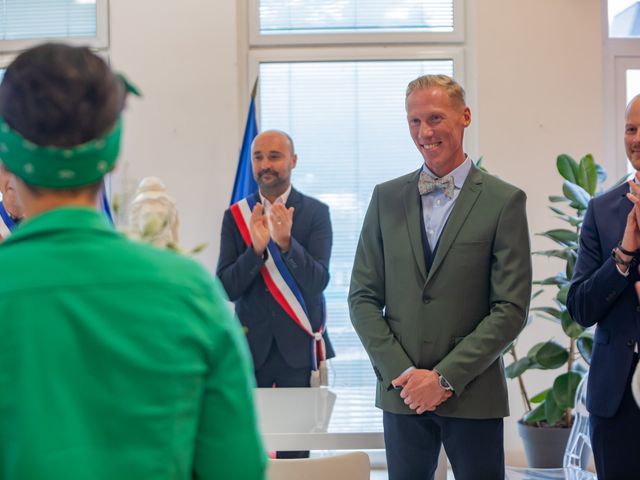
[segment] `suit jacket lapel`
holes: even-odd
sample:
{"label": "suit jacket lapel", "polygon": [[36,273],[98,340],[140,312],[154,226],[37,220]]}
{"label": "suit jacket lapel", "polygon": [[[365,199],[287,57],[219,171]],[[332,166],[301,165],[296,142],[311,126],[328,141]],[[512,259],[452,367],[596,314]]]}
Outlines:
{"label": "suit jacket lapel", "polygon": [[402,193],[402,197],[404,206],[404,210],[410,243],[418,268],[423,278],[423,282],[427,277],[421,232],[420,211],[420,196],[418,190],[418,182],[420,171],[419,169],[408,181],[405,185]]}
{"label": "suit jacket lapel", "polygon": [[620,185],[620,196],[619,201],[616,208],[618,220],[614,228],[619,230],[614,238],[622,238],[626,226],[627,218],[633,206],[632,202],[627,199],[626,195],[629,191],[630,187],[626,184]]}
{"label": "suit jacket lapel", "polygon": [[482,190],[482,172],[473,165],[464,183],[448,220],[439,240],[432,267],[429,272],[427,282],[431,279],[440,266],[443,260],[447,254],[457,235],[476,202],[478,197]]}

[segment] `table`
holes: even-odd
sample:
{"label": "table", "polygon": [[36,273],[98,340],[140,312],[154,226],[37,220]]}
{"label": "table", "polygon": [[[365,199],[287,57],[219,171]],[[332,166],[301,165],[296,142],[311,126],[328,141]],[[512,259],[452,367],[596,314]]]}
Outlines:
{"label": "table", "polygon": [[382,412],[374,406],[375,393],[373,390],[354,388],[342,388],[332,389],[322,387],[318,388],[259,388],[255,390],[260,429],[267,449],[272,450],[347,450],[384,449],[382,418]]}
{"label": "table", "polygon": [[[335,388],[255,388],[255,395],[259,426],[267,450],[372,450],[385,448],[383,434],[382,411],[374,406],[375,393],[373,389],[347,387]],[[446,457],[442,448],[439,458],[435,479],[440,480],[446,479],[447,465]]]}

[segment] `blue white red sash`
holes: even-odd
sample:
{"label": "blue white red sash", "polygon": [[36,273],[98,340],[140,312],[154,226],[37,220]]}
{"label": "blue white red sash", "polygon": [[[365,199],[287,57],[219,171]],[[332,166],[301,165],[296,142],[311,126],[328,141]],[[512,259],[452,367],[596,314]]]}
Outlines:
{"label": "blue white red sash", "polygon": [[0,202],[0,242],[9,235],[12,230],[16,227],[16,223],[11,217],[6,210],[2,202]]}
{"label": "blue white red sash", "polygon": [[[266,285],[271,295],[293,321],[309,335],[312,343],[311,350],[311,361],[312,369],[310,382],[312,387],[328,384],[326,376],[326,350],[323,335],[325,324],[324,317],[321,328],[314,333],[306,306],[300,289],[284,263],[279,249],[273,240],[270,240],[267,247],[268,253],[267,258],[260,271]],[[245,243],[249,249],[252,244],[249,224],[252,211],[256,203],[255,199],[252,195],[230,206],[231,213]]]}

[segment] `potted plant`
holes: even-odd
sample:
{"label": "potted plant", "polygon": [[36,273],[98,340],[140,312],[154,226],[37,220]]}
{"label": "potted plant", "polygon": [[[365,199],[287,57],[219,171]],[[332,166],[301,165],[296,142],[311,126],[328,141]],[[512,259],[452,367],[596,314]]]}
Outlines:
{"label": "potted plant", "polygon": [[[518,358],[514,344],[508,351],[513,361],[506,369],[507,377],[518,381],[526,413],[518,423],[518,430],[525,444],[525,450],[530,467],[541,468],[562,467],[562,460],[573,419],[572,412],[577,387],[586,372],[591,358],[593,335],[573,320],[566,307],[567,296],[577,257],[579,234],[589,200],[596,195],[606,177],[604,169],[594,161],[592,155],[585,155],[578,163],[567,154],[557,156],[557,170],[564,180],[561,196],[550,196],[550,210],[565,224],[565,228],[549,230],[539,234],[553,241],[556,245],[554,249],[534,252],[535,255],[561,259],[564,263],[564,268],[554,276],[532,282],[543,287],[532,294],[532,300],[547,289],[553,289],[553,305],[532,307],[530,320],[535,317],[553,321],[561,326],[565,336],[561,339],[554,338],[535,344],[524,357]],[[529,398],[522,376],[530,369],[559,370],[547,388]]]}

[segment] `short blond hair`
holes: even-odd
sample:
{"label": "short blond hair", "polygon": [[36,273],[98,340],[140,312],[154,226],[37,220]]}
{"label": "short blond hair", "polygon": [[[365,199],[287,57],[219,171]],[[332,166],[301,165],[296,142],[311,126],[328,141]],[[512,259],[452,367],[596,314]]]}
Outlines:
{"label": "short blond hair", "polygon": [[444,89],[447,93],[451,101],[458,104],[463,107],[466,106],[465,91],[461,85],[452,78],[446,75],[441,74],[437,75],[424,75],[417,78],[410,82],[407,87],[405,100],[415,91],[436,87]]}

